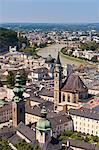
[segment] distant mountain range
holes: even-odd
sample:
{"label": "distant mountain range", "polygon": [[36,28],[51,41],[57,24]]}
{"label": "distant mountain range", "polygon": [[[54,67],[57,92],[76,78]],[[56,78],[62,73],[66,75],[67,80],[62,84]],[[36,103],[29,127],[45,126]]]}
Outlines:
{"label": "distant mountain range", "polygon": [[99,23],[86,23],[72,24],[68,24],[62,23],[64,24],[60,23],[59,24],[57,23],[2,23],[1,25],[0,23],[0,27],[15,29],[27,29],[31,30],[34,29],[49,30],[55,30],[59,29],[64,30],[75,30],[73,31],[80,30],[89,30],[94,29],[99,31]]}

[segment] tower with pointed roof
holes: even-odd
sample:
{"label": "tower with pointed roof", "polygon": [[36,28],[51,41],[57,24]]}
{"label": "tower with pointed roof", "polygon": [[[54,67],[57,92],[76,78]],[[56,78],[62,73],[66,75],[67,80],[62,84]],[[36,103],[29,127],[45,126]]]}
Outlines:
{"label": "tower with pointed roof", "polygon": [[62,84],[62,69],[60,60],[59,56],[59,52],[57,58],[57,59],[54,72],[54,99],[55,109],[57,106],[57,104],[61,102],[61,95],[60,91]]}
{"label": "tower with pointed roof", "polygon": [[24,90],[22,86],[21,85],[21,77],[19,72],[18,71],[16,77],[15,82],[15,86],[13,90],[14,94],[14,96],[12,100],[12,114],[13,126],[16,127],[17,127],[18,124],[22,121],[24,124],[25,122],[25,104],[23,96],[23,92]]}
{"label": "tower with pointed roof", "polygon": [[51,138],[51,122],[46,118],[47,114],[47,110],[46,109],[44,105],[41,111],[41,120],[40,118],[36,125],[36,141],[37,139],[39,143],[41,148],[44,150],[46,150],[47,144],[50,142]]}

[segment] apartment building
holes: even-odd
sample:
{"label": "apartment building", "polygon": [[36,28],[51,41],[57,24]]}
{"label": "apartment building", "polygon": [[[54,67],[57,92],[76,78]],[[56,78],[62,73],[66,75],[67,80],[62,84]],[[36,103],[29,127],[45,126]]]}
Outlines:
{"label": "apartment building", "polygon": [[69,112],[73,120],[74,127],[74,131],[76,131],[88,134],[92,135],[91,134],[95,136],[99,136],[99,111],[95,111],[90,109],[85,108],[82,108],[78,109],[70,109],[70,110]]}

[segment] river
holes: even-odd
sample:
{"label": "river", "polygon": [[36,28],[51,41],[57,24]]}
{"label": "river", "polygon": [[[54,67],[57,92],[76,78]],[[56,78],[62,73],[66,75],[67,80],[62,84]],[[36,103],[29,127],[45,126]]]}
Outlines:
{"label": "river", "polygon": [[[47,57],[50,53],[52,57],[56,59],[58,54],[58,51],[62,50],[60,49],[67,46],[65,45],[67,44],[56,44],[49,46],[45,48],[43,48],[38,51],[38,55],[39,55],[45,58],[46,57]],[[74,61],[67,59],[61,55],[60,58],[61,62],[63,66],[66,64],[75,64],[73,65],[78,66],[82,63],[75,61]]]}

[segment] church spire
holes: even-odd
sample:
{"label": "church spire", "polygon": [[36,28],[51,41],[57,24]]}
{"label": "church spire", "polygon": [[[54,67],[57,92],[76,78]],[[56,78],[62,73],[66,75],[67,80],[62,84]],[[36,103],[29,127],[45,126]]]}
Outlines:
{"label": "church spire", "polygon": [[15,80],[15,86],[13,90],[14,94],[13,100],[14,102],[18,102],[23,101],[23,93],[24,89],[22,88],[21,81],[21,77],[19,72],[17,72]]}
{"label": "church spire", "polygon": [[56,59],[56,64],[61,64],[59,55],[59,51],[58,53],[57,60]]}
{"label": "church spire", "polygon": [[25,103],[23,95],[24,90],[21,84],[21,77],[19,72],[17,72],[15,80],[15,86],[13,90],[14,94],[12,101],[12,114],[13,126],[16,127],[17,127],[18,124],[22,121],[24,124],[25,122]]}

